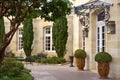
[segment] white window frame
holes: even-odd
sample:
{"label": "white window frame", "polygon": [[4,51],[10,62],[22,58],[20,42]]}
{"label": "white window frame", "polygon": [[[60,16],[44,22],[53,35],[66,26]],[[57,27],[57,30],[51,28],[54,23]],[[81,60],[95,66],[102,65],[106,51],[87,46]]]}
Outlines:
{"label": "white window frame", "polygon": [[[53,47],[52,34],[52,27],[45,27],[44,30],[44,51],[47,52],[55,52],[55,47],[54,50],[53,49],[52,51]],[[46,41],[46,37],[50,37],[50,50],[47,50],[46,46],[47,47],[46,45],[48,43]],[[49,28],[50,28],[50,33],[46,33],[46,29]]]}
{"label": "white window frame", "polygon": [[[97,22],[97,29],[99,28],[99,33],[98,30],[96,30],[97,32],[97,38],[96,36],[97,40],[97,52],[100,52],[105,51],[105,23],[104,21],[101,21]],[[104,31],[102,30],[103,28],[104,30]],[[98,38],[99,35],[99,40]],[[98,49],[99,47],[99,51]],[[104,38],[103,39],[103,37],[104,37]],[[98,46],[98,44],[99,44],[99,45]],[[103,44],[104,44],[104,45],[103,46]],[[103,48],[104,48],[104,49],[103,50]]]}
{"label": "white window frame", "polygon": [[[23,33],[22,35],[23,31],[23,30],[24,29],[20,28],[18,30],[18,51],[23,51],[23,39],[22,41]],[[20,31],[21,31],[21,32],[20,33]]]}

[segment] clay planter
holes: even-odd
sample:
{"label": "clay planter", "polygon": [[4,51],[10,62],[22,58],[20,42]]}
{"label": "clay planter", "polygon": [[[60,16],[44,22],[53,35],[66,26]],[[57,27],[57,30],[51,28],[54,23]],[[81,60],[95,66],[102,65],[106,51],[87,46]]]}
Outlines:
{"label": "clay planter", "polygon": [[109,62],[98,62],[98,72],[101,78],[107,78],[109,73],[109,68],[110,70],[109,66]]}
{"label": "clay planter", "polygon": [[76,65],[79,70],[84,70],[85,63],[85,59],[83,58],[76,58]]}

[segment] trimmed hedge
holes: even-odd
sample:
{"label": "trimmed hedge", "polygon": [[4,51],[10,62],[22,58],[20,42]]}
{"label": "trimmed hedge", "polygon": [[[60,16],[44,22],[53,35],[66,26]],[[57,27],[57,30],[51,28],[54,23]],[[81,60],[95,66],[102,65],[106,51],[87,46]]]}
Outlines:
{"label": "trimmed hedge", "polygon": [[85,58],[87,55],[85,51],[81,49],[77,49],[74,54],[75,57],[78,58]]}
{"label": "trimmed hedge", "polygon": [[111,62],[112,60],[112,56],[107,52],[100,52],[96,54],[95,57],[95,61],[98,62]]}

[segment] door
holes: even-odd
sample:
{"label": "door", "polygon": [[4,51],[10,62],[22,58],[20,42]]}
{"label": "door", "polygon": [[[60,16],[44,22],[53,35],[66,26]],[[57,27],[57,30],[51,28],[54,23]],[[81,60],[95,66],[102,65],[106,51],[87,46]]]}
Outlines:
{"label": "door", "polygon": [[105,51],[105,22],[103,21],[98,21],[97,24],[97,52],[101,52]]}

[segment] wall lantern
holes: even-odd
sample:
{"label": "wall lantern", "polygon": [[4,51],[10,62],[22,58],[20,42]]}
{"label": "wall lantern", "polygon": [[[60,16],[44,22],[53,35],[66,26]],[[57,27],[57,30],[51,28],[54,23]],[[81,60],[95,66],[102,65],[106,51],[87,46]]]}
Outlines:
{"label": "wall lantern", "polygon": [[107,33],[110,34],[115,34],[115,28],[116,24],[115,26],[115,21],[108,21],[107,29]]}

